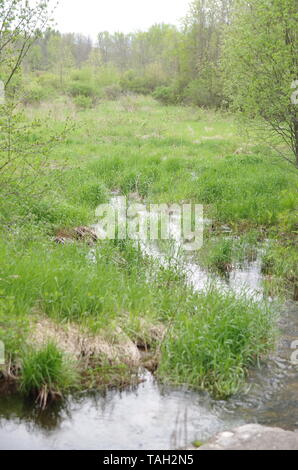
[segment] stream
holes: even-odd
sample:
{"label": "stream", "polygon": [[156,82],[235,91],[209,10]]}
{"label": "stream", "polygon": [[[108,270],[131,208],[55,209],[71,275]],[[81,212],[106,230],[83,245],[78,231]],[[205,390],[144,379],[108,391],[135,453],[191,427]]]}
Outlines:
{"label": "stream", "polygon": [[[124,391],[112,390],[104,392],[82,393],[55,404],[42,413],[29,402],[18,396],[0,396],[0,449],[57,449],[160,450],[175,449],[188,446],[193,440],[205,441],[217,432],[246,423],[258,423],[298,432],[298,366],[291,363],[292,343],[298,339],[298,302],[287,302],[280,313],[280,336],[277,349],[261,367],[250,371],[247,383],[246,390],[224,401],[213,400],[207,393],[190,391],[186,388],[171,388],[158,384],[149,372],[142,371],[144,382],[133,388]],[[257,299],[263,298],[261,266],[261,256],[234,267],[225,279],[218,277],[213,278],[196,263],[192,255],[185,255],[181,267],[188,283],[198,290],[203,290],[211,280],[220,289],[242,293],[244,289],[246,294]],[[168,257],[155,242],[141,242],[141,248],[144,254],[156,258],[160,264],[167,264]],[[171,226],[176,256],[178,252],[178,238],[176,234],[175,213]]]}

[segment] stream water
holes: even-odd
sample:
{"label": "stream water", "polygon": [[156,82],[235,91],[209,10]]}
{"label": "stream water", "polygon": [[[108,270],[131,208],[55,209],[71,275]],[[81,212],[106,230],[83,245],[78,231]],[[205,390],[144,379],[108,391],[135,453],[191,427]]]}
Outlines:
{"label": "stream water", "polygon": [[[0,396],[0,449],[145,449],[155,450],[185,447],[195,440],[204,441],[217,432],[245,423],[256,422],[291,430],[298,431],[298,366],[291,363],[292,343],[298,339],[298,302],[288,302],[282,309],[280,317],[280,338],[277,350],[261,368],[251,370],[247,382],[247,389],[225,401],[215,401],[206,393],[195,392],[184,388],[172,388],[164,387],[157,383],[149,373],[144,371],[144,382],[132,389],[123,391],[111,390],[104,393],[83,394],[70,397],[62,403],[57,404],[42,412],[23,399],[17,396]],[[217,278],[212,280],[220,288],[241,292],[245,291],[256,299],[263,297],[261,266],[260,258],[254,259],[234,268],[226,279]],[[192,257],[188,256],[184,258],[183,269],[189,283],[199,290],[204,289],[210,281],[210,276],[198,266]],[[144,253],[157,259],[162,264],[167,262],[167,258],[157,244],[142,243],[142,249]],[[172,227],[175,241],[175,222]]]}

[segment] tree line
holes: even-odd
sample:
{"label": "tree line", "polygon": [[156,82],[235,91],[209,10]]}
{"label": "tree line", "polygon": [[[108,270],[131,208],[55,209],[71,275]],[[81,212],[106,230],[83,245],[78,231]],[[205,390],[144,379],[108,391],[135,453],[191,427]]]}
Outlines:
{"label": "tree line", "polygon": [[76,68],[80,70],[87,67],[98,69],[107,67],[114,68],[116,76],[120,74],[122,86],[129,91],[143,93],[151,93],[159,88],[159,98],[167,103],[188,102],[203,106],[219,106],[224,96],[220,76],[220,63],[223,31],[230,19],[232,0],[197,0],[191,4],[189,13],[185,18],[181,27],[168,24],[155,24],[147,31],[127,34],[119,32],[112,34],[106,31],[99,32],[96,41],[92,41],[90,37],[79,34],[64,34],[48,28],[38,39],[27,56],[24,64],[25,70],[35,72],[47,71],[58,73],[62,85],[71,69]]}
{"label": "tree line", "polygon": [[101,98],[115,99],[123,92],[151,94],[164,104],[188,104],[206,107],[229,109],[238,112],[261,131],[271,145],[285,158],[298,167],[298,0],[194,0],[190,5],[189,10],[180,27],[167,24],[155,24],[149,30],[129,34],[100,32],[95,42],[81,34],[62,34],[49,26],[49,0],[40,0],[31,8],[26,0],[0,0],[0,79],[6,84],[6,92],[12,93],[24,82],[27,93],[27,102],[40,102],[56,91],[68,94],[82,107],[92,106]]}

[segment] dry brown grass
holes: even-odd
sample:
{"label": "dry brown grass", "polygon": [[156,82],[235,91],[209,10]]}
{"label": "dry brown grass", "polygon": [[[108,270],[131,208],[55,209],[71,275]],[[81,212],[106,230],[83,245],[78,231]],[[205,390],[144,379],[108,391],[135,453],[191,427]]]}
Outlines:
{"label": "dry brown grass", "polygon": [[119,327],[112,331],[106,331],[96,335],[89,331],[73,323],[59,324],[48,318],[41,316],[36,318],[32,325],[32,333],[30,339],[30,343],[35,347],[40,347],[50,342],[54,342],[56,346],[71,357],[88,365],[90,361],[96,358],[100,358],[114,365],[124,364],[130,367],[139,367],[141,362],[141,356],[137,347]]}

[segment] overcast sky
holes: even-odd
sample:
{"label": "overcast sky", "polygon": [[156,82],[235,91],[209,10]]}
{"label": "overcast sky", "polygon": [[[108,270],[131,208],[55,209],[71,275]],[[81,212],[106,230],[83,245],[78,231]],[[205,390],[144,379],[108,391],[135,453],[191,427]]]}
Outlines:
{"label": "overcast sky", "polygon": [[106,30],[112,32],[118,31],[131,32],[138,30],[147,30],[152,24],[163,22],[167,23],[178,24],[180,19],[187,13],[190,0],[60,0],[60,4],[55,15],[58,29],[62,32],[80,32],[95,37],[98,32]]}

